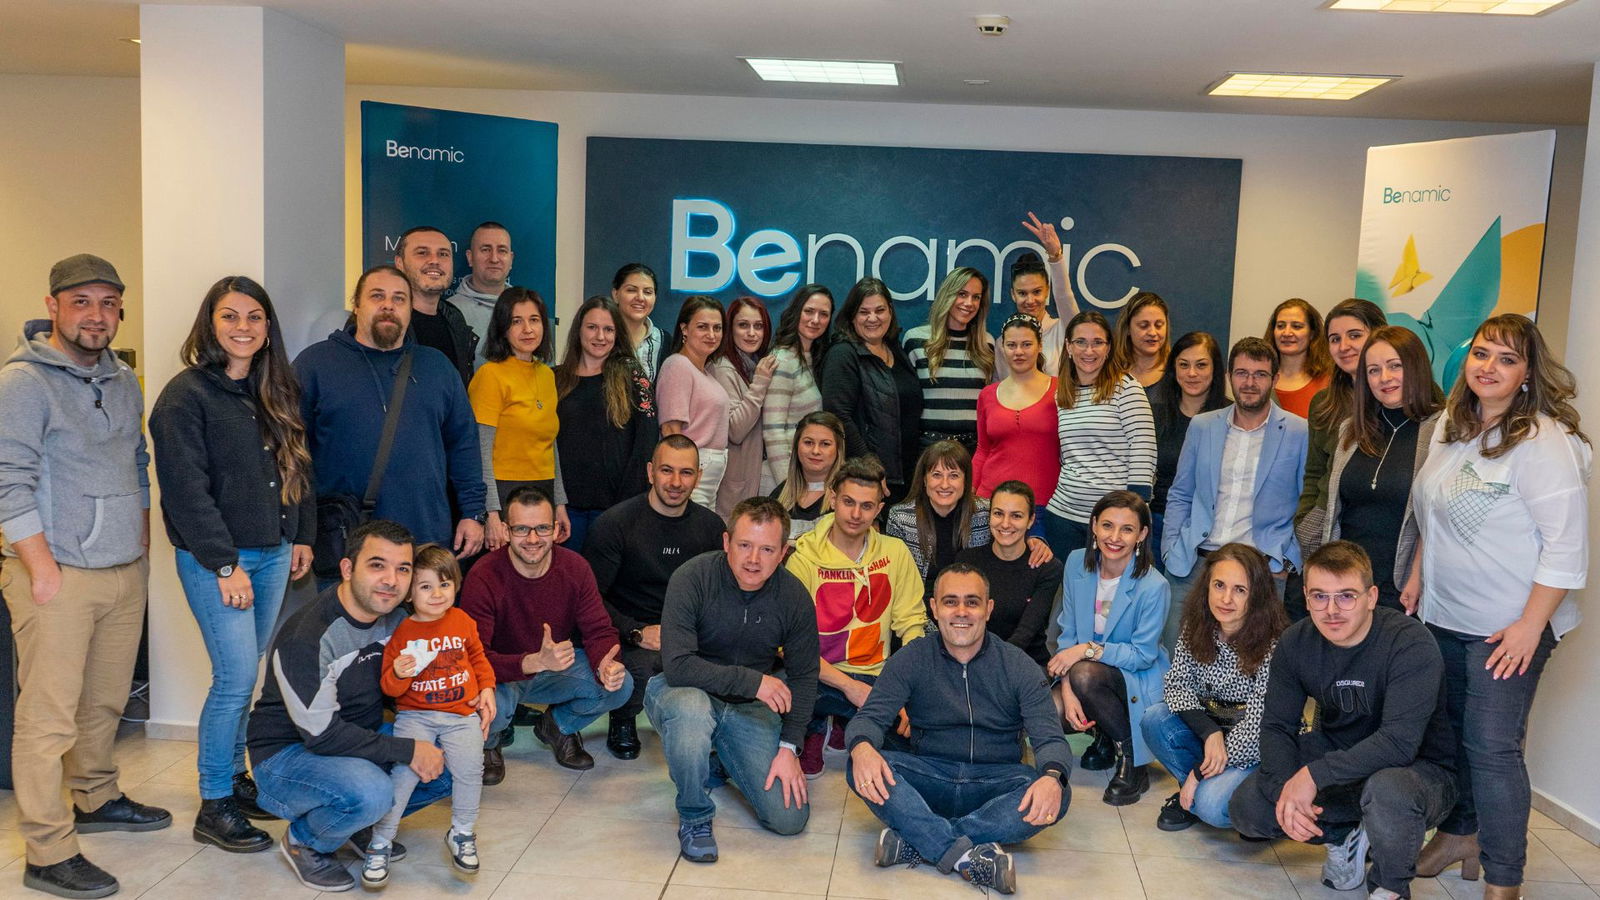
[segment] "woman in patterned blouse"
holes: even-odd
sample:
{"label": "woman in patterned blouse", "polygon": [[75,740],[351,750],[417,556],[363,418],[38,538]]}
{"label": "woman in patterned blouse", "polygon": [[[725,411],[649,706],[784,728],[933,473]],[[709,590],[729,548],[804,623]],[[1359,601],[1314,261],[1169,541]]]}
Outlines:
{"label": "woman in patterned blouse", "polygon": [[1181,790],[1166,799],[1156,822],[1159,829],[1177,832],[1199,821],[1221,828],[1230,828],[1229,803],[1233,791],[1259,764],[1258,734],[1267,688],[1270,658],[1278,638],[1289,622],[1277,598],[1267,557],[1248,545],[1232,542],[1210,554],[1184,608],[1180,634],[1165,681],[1163,702],[1150,707],[1140,725],[1153,755],[1181,782]]}

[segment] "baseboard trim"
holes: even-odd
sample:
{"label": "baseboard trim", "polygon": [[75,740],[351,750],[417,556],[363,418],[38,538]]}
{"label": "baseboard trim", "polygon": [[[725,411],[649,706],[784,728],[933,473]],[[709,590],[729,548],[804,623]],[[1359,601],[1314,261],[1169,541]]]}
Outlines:
{"label": "baseboard trim", "polygon": [[1600,847],[1600,824],[1590,819],[1553,797],[1534,787],[1532,794],[1532,808],[1544,814],[1573,833],[1595,845]]}
{"label": "baseboard trim", "polygon": [[198,741],[198,723],[182,722],[165,722],[152,719],[146,722],[144,726],[146,737],[150,739],[163,740],[173,740]]}

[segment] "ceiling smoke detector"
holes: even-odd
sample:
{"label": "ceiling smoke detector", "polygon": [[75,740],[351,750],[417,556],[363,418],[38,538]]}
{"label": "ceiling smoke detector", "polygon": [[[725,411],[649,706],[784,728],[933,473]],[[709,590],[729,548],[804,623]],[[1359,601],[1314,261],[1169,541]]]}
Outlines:
{"label": "ceiling smoke detector", "polygon": [[1000,15],[982,15],[974,17],[975,24],[979,33],[986,36],[1001,36],[1007,31],[1011,21],[1008,16]]}

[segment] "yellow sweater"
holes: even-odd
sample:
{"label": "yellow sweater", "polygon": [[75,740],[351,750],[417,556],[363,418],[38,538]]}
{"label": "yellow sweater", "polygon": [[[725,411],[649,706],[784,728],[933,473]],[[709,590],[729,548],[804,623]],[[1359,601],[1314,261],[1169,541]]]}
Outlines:
{"label": "yellow sweater", "polygon": [[818,519],[813,530],[800,537],[785,567],[805,584],[816,605],[821,658],[844,672],[878,676],[888,655],[891,633],[898,634],[904,643],[924,635],[928,622],[923,600],[923,581],[904,541],[870,531],[860,564],[850,559],[827,539],[835,518],[831,512]]}

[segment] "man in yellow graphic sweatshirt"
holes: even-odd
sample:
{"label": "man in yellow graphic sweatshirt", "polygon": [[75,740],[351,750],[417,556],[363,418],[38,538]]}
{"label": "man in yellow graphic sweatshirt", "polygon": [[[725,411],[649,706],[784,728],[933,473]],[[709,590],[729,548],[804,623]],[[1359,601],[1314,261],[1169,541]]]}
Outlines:
{"label": "man in yellow graphic sweatshirt", "polygon": [[[824,769],[823,749],[830,716],[834,718],[834,735],[842,752],[844,724],[866,701],[890,651],[892,636],[898,635],[902,643],[923,636],[928,625],[920,573],[904,541],[881,534],[873,525],[884,503],[884,470],[874,457],[849,459],[834,476],[829,488],[832,512],[820,518],[813,530],[800,538],[785,566],[805,585],[816,606],[821,660],[817,701],[799,761],[808,778],[817,778]],[[902,718],[902,734],[908,729]]]}

